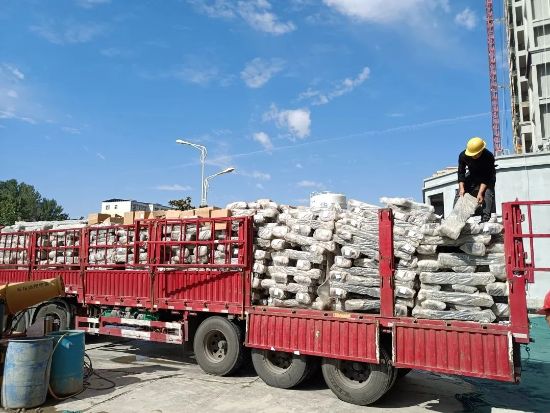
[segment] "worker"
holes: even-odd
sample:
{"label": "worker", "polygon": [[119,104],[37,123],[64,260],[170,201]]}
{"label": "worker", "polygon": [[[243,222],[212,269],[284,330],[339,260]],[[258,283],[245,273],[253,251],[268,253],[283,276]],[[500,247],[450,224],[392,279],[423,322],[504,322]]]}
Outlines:
{"label": "worker", "polygon": [[466,193],[468,193],[476,198],[479,205],[475,215],[481,215],[481,222],[488,222],[492,213],[496,212],[495,205],[495,188],[496,176],[495,159],[493,155],[486,147],[486,142],[477,136],[469,140],[465,150],[460,153],[458,161],[458,177],[459,189],[455,202]]}
{"label": "worker", "polygon": [[550,327],[550,291],[546,294],[543,306],[537,313],[545,316],[547,322]]}

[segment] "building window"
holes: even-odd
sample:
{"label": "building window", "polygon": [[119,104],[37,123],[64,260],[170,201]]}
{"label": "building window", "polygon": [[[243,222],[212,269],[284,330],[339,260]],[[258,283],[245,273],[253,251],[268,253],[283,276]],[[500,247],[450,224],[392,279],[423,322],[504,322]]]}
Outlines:
{"label": "building window", "polygon": [[117,204],[115,204],[114,207],[114,209],[117,209]]}
{"label": "building window", "polygon": [[110,209],[110,205],[106,205],[105,209],[108,210]]}
{"label": "building window", "polygon": [[433,195],[429,196],[429,203],[434,207],[435,211],[434,211],[436,214],[444,217],[445,216],[445,212],[444,203],[443,193]]}

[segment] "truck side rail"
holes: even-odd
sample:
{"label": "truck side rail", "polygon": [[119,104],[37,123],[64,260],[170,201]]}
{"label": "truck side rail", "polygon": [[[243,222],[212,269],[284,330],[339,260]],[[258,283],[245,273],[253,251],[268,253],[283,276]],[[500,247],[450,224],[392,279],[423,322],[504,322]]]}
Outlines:
{"label": "truck side rail", "polygon": [[[535,232],[534,223],[540,214],[546,212],[547,216],[550,212],[550,201],[516,201],[502,204],[502,215],[504,227],[506,272],[510,287],[509,294],[511,330],[517,342],[522,343],[529,343],[529,326],[526,291],[527,284],[534,282],[535,272],[550,272],[550,267],[537,265],[537,259],[540,255],[535,256],[535,251],[540,249],[548,251],[550,244],[550,228],[541,230],[546,232]],[[536,243],[540,244],[535,248]]]}

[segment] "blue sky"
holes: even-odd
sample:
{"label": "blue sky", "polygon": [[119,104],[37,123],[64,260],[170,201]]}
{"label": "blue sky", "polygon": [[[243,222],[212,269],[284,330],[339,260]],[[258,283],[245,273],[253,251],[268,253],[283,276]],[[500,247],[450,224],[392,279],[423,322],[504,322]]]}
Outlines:
{"label": "blue sky", "polygon": [[224,205],[229,201],[265,197],[291,204],[303,203],[311,191],[332,190],[372,202],[385,195],[420,198],[423,178],[455,162],[467,139],[477,134],[491,140],[486,39],[483,2],[472,0],[376,0],[124,1],[120,0],[4,1],[0,1],[0,180],[15,178],[34,185],[44,196],[56,198],[73,217],[97,210],[102,199],[117,197],[159,202],[190,195],[199,203],[200,173],[197,150],[174,144],[178,137],[208,146],[208,174],[229,166],[237,167],[237,173],[216,178],[210,186],[209,204]]}

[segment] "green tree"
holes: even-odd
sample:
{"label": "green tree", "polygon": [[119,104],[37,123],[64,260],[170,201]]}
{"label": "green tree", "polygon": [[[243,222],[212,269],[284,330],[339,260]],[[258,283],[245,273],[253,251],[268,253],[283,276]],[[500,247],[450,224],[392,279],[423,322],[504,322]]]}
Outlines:
{"label": "green tree", "polygon": [[174,208],[178,210],[184,211],[193,209],[196,207],[192,206],[192,202],[191,197],[187,197],[182,199],[172,200],[169,201],[169,205]]}
{"label": "green tree", "polygon": [[11,225],[16,221],[66,220],[69,216],[63,212],[63,208],[53,199],[44,198],[33,186],[12,179],[5,181],[0,181],[0,225]]}

